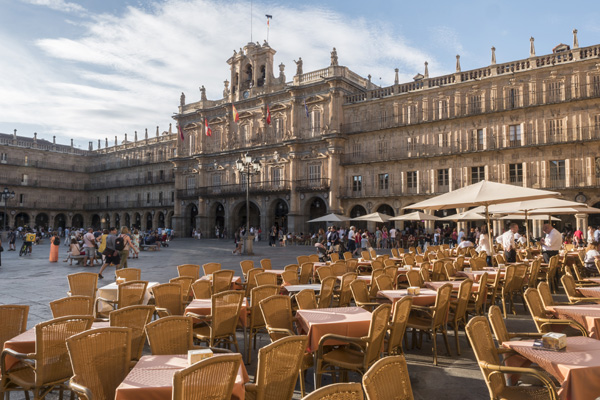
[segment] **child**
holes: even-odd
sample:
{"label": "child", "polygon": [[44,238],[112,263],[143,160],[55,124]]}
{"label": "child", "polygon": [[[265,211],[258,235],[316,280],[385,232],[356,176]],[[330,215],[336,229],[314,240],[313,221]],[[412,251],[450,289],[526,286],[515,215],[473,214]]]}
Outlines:
{"label": "child", "polygon": [[363,251],[366,251],[368,249],[369,245],[369,241],[366,233],[363,233],[362,236],[361,243],[361,247]]}

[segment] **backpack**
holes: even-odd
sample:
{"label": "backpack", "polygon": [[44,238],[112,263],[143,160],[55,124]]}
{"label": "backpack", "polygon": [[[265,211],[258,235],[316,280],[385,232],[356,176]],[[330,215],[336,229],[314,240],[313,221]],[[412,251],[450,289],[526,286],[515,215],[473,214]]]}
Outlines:
{"label": "backpack", "polygon": [[125,246],[123,237],[120,237],[120,236],[115,239],[115,250],[120,251],[124,250]]}
{"label": "backpack", "polygon": [[59,237],[55,237],[53,243],[56,246],[60,245],[60,241]]}

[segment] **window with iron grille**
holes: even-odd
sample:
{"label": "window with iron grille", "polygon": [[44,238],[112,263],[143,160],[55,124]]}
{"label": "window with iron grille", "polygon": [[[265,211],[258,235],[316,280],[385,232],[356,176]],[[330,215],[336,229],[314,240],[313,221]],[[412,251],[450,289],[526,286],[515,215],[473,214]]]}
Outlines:
{"label": "window with iron grille", "polygon": [[475,167],[471,167],[471,183],[473,184],[481,181],[485,179],[485,167],[483,166],[477,166]]}
{"label": "window with iron grille", "polygon": [[437,172],[437,176],[438,186],[440,187],[444,187],[449,186],[449,169],[445,168],[447,169],[438,169]]}
{"label": "window with iron grille", "polygon": [[521,127],[520,123],[515,125],[510,125],[509,128],[509,145],[510,147],[519,146],[521,145]]}
{"label": "window with iron grille", "polygon": [[389,174],[387,173],[383,173],[385,174],[379,174],[379,180],[378,178],[379,184],[379,189],[382,190],[387,190],[389,187]]}
{"label": "window with iron grille", "polygon": [[522,183],[523,181],[523,164],[521,163],[518,163],[514,164],[509,164],[509,175],[510,183]]}
{"label": "window with iron grille", "polygon": [[362,191],[362,176],[358,175],[354,175],[353,178],[352,188],[353,192],[358,192]]}
{"label": "window with iron grille", "polygon": [[407,188],[411,189],[412,188],[416,188],[417,186],[417,172],[415,171],[408,171],[407,174]]}
{"label": "window with iron grille", "polygon": [[566,176],[565,167],[565,160],[553,160],[549,162],[550,181],[557,182],[564,181]]}
{"label": "window with iron grille", "polygon": [[547,85],[547,102],[555,102],[562,101],[562,82],[548,82]]}
{"label": "window with iron grille", "polygon": [[309,180],[312,182],[319,182],[321,179],[321,164],[313,164],[308,166],[309,170]]}

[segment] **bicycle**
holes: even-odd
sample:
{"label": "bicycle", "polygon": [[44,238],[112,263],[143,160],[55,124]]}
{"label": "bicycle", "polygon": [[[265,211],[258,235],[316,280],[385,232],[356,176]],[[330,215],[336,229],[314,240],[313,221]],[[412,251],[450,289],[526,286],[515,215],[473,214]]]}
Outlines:
{"label": "bicycle", "polygon": [[31,254],[30,250],[32,247],[32,246],[31,242],[24,241],[21,247],[19,254],[19,256],[21,256],[26,255],[29,251],[29,254]]}

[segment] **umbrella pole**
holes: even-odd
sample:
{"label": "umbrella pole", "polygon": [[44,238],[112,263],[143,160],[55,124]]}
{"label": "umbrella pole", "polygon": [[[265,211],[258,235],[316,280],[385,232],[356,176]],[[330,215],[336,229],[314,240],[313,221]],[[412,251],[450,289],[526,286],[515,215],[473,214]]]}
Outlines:
{"label": "umbrella pole", "polygon": [[526,232],[526,247],[529,248],[529,227],[528,214],[528,210],[525,210],[525,214]]}
{"label": "umbrella pole", "polygon": [[490,256],[493,257],[494,253],[494,248],[495,240],[492,239],[490,225],[490,220],[488,206],[486,203],[485,207],[486,221],[488,233],[488,238],[490,245],[490,252],[491,252]]}

